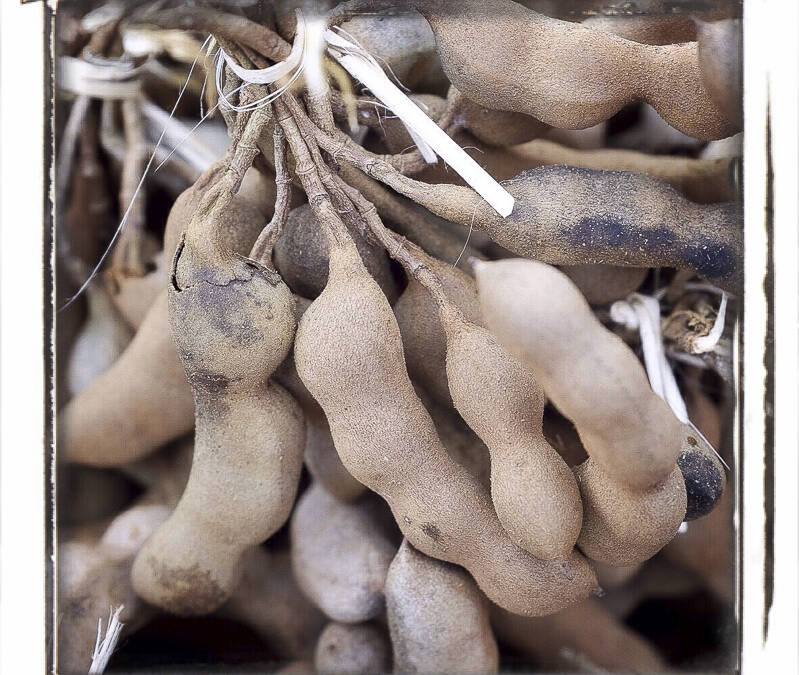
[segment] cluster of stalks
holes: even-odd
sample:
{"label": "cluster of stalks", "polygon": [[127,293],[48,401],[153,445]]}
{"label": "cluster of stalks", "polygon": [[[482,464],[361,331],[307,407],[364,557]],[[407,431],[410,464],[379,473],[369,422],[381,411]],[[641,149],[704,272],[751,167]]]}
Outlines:
{"label": "cluster of stalks", "polygon": [[[639,12],[624,22],[591,11],[558,18],[547,2],[463,2],[455,13],[441,0],[352,0],[338,5],[279,0],[224,7],[167,3],[59,8],[59,47],[64,67],[59,173],[58,302],[70,301],[58,316],[58,660],[61,672],[99,672],[96,625],[113,608],[127,640],[112,659],[152,659],[143,636],[171,617],[210,617],[248,628],[258,639],[248,658],[269,673],[487,673],[522,667],[589,672],[661,672],[679,665],[695,670],[726,663],[728,644],[698,643],[690,653],[669,647],[679,630],[660,620],[665,609],[714,602],[713,632],[730,616],[732,604],[732,502],[730,485],[730,343],[743,265],[739,174],[740,24],[732,2],[696,17]],[[513,211],[505,217],[442,161],[432,163],[413,132],[325,50],[303,55],[303,75],[256,83],[250,75],[289,60],[314,19],[371,52],[421,109],[513,197]],[[622,142],[639,134],[676,149],[680,154],[645,153]],[[173,620],[198,645],[214,628]],[[88,66],[107,68],[102,87],[76,77]],[[201,135],[208,127],[227,134],[225,148]],[[173,77],[180,61],[192,70],[185,84]],[[635,110],[641,121],[614,131]],[[200,112],[211,119],[189,134]]]}

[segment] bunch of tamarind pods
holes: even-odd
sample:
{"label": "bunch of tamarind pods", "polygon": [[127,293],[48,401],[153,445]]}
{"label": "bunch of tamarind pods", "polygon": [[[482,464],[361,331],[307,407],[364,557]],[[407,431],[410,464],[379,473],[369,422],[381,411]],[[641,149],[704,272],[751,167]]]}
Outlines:
{"label": "bunch of tamarind pods", "polygon": [[[57,660],[60,673],[95,672],[97,631],[115,608],[124,627],[107,670],[150,666],[159,625],[189,636],[196,667],[235,670],[214,626],[237,626],[250,641],[243,660],[265,672],[326,673],[658,672],[725,668],[733,662],[732,336],[742,275],[740,2],[719,2],[697,14],[663,11],[663,1],[620,3],[479,0],[357,0],[342,2],[137,3],[64,2],[58,7],[57,52],[71,63],[109,69],[104,86],[66,82],[58,100],[57,304],[56,344],[57,572]],[[329,55],[321,53],[321,83],[306,75],[269,83],[247,82],[225,61],[217,68],[214,49],[250,73],[287,61],[311,14],[367,50],[424,112],[514,198],[513,211],[504,218],[443,161],[426,162],[415,134]]]}

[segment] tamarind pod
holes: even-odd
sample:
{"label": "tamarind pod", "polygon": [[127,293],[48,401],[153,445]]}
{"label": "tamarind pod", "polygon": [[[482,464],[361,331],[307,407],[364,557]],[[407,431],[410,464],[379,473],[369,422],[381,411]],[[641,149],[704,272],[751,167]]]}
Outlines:
{"label": "tamarind pod", "polygon": [[130,342],[133,336],[133,332],[116,309],[109,295],[101,285],[94,283],[86,287],[88,302],[88,316],[73,344],[68,363],[68,384],[71,394],[75,396],[85,389],[114,363]]}
{"label": "tamarind pod", "polygon": [[[308,391],[297,373],[292,351],[274,373],[274,379],[291,393],[302,407],[305,414],[306,428],[306,439],[304,455],[305,465],[314,480],[320,484],[332,495],[342,502],[353,502],[367,489],[349,473],[342,463],[336,450],[324,412]],[[298,323],[311,301],[300,296],[295,296],[295,316]]]}
{"label": "tamarind pod", "polygon": [[171,510],[176,507],[185,489],[190,473],[194,449],[194,438],[192,433],[167,448],[136,461],[120,466],[120,470],[138,483],[146,492],[148,499],[155,503],[166,504]]}
{"label": "tamarind pod", "polygon": [[581,25],[589,29],[608,32],[630,41],[651,45],[669,45],[677,43],[693,42],[697,40],[697,31],[693,16],[681,14],[673,15],[655,15],[590,16],[582,21]]}
{"label": "tamarind pod", "polygon": [[559,671],[576,668],[596,672],[601,669],[613,672],[657,673],[667,670],[667,665],[652,645],[617,619],[596,600],[590,599],[546,617],[524,617],[513,614],[495,606],[491,606],[491,621],[499,640],[521,654],[535,660],[535,665],[546,670]]}
{"label": "tamarind pod", "polygon": [[[135,559],[132,574],[135,590],[148,602],[178,614],[203,614],[218,608],[234,591],[243,552],[271,536],[287,519],[295,496],[301,470],[304,428],[300,407],[284,389],[266,379],[288,355],[295,327],[293,296],[275,271],[226,249],[218,215],[231,203],[237,172],[229,170],[204,197],[175,254],[168,291],[171,332],[195,399],[195,451],[188,483],[181,499],[168,521],[156,531]],[[249,139],[263,120],[264,111],[251,116],[243,139]],[[243,142],[238,146],[249,152],[250,144]]]}
{"label": "tamarind pod", "polygon": [[299,586],[308,598],[332,620],[347,623],[358,623],[375,618],[385,608],[384,589],[386,574],[397,547],[383,532],[375,511],[380,505],[373,499],[364,497],[352,504],[346,504],[338,501],[317,484],[313,484],[300,498],[292,516],[290,526],[292,567]]}
{"label": "tamarind pod", "polygon": [[[567,128],[586,128],[609,118],[624,106],[639,100],[650,102],[668,123],[687,134],[703,140],[723,138],[739,130],[722,114],[704,87],[700,73],[696,42],[655,47],[625,40],[614,35],[540,15],[510,0],[466,0],[455,14],[444,0],[411,0],[410,4],[428,20],[436,38],[437,49],[446,73],[457,89],[474,101],[487,107],[526,113],[551,126]],[[507,64],[498,74],[496,62]]]}
{"label": "tamarind pod", "polygon": [[[290,211],[282,234],[274,246],[274,259],[276,267],[287,284],[296,294],[312,299],[319,295],[327,282],[328,268],[328,246],[326,236],[313,216],[310,206],[307,203]],[[394,302],[399,294],[385,251],[355,233],[353,233],[360,254],[370,273],[377,281],[386,294],[390,302]]]}
{"label": "tamarind pod", "polygon": [[192,395],[168,330],[167,293],[165,289],[156,300],[130,344],[117,361],[78,396],[74,398],[62,409],[58,422],[58,454],[62,460],[98,466],[116,466],[142,457],[161,445],[191,430],[194,423]]}
{"label": "tamarind pod", "polygon": [[99,538],[90,543],[67,540],[59,545],[58,586],[59,619],[58,624],[58,671],[62,673],[87,672],[91,663],[97,634],[97,620],[107,621],[110,611],[121,605],[125,606],[119,618],[125,625],[128,634],[146,622],[149,612],[133,591],[130,580],[130,569],[133,556],[147,537],[169,515],[169,509],[160,505],[135,505],[116,517]]}
{"label": "tamarind pod", "polygon": [[407,190],[424,206],[442,218],[485,231],[493,240],[514,253],[550,264],[610,264],[640,267],[669,266],[689,270],[725,288],[736,288],[740,283],[742,271],[742,213],[739,203],[698,205],[684,199],[668,185],[642,174],[558,166],[548,166],[526,171],[502,184],[516,200],[513,212],[504,220],[468,188],[427,185],[424,190]]}
{"label": "tamarind pod", "polygon": [[730,122],[734,124],[737,130],[741,129],[743,118],[742,36],[742,28],[741,19],[726,19],[718,21],[703,21],[697,19],[696,24],[698,36],[698,60],[702,81],[713,101]]}
{"label": "tamarind pod", "polygon": [[646,489],[670,475],[674,469],[682,438],[682,426],[663,400],[652,392],[642,365],[623,341],[600,324],[575,286],[563,273],[543,263],[515,259],[476,264],[477,282],[484,322],[502,346],[532,369],[551,402],[574,423],[589,455],[611,478],[637,489]]}
{"label": "tamarind pod", "polygon": [[296,368],[303,382],[325,411],[341,461],[354,477],[386,499],[404,536],[424,554],[465,567],[488,597],[517,613],[548,614],[590,594],[596,581],[585,559],[575,552],[563,561],[540,561],[514,544],[501,527],[487,494],[467,471],[452,461],[437,436],[432,421],[413,390],[404,363],[400,333],[386,298],[366,271],[353,244],[331,247],[329,284],[301,319],[295,343]]}
{"label": "tamarind pod", "polygon": [[394,669],[400,672],[443,673],[493,673],[498,671],[498,649],[490,626],[487,602],[471,578],[460,568],[429,557],[417,551],[405,539],[389,567],[386,583],[386,597],[388,621],[393,652]]}
{"label": "tamarind pod", "polygon": [[461,95],[455,119],[476,138],[484,143],[493,146],[511,146],[524,143],[540,137],[549,131],[551,127],[532,116],[519,112],[497,110],[477,104],[466,96]]}
{"label": "tamarind pod", "polygon": [[281,659],[303,659],[312,658],[314,648],[325,621],[324,617],[306,598],[299,589],[292,573],[290,557],[287,552],[267,550],[260,545],[246,552],[243,562],[243,572],[240,582],[228,601],[219,609],[220,614],[247,625],[263,639],[275,656]]}
{"label": "tamarind pod", "polygon": [[577,544],[582,552],[591,559],[615,566],[629,566],[648,560],[665,546],[675,535],[685,516],[687,502],[685,480],[677,467],[661,482],[645,490],[631,488],[606,474],[593,459],[589,459],[573,469],[579,487],[583,508],[583,521]]}
{"label": "tamarind pod", "polygon": [[323,629],[316,646],[314,664],[315,671],[321,675],[372,675],[376,673],[385,673],[391,670],[391,658],[389,640],[383,628],[373,623],[350,625],[332,622]]}
{"label": "tamarind pod", "polygon": [[469,425],[486,444],[491,454],[491,496],[498,518],[515,543],[540,559],[559,559],[568,556],[580,535],[583,512],[579,490],[571,470],[543,436],[542,422],[545,399],[543,391],[533,375],[523,364],[508,354],[487,331],[445,310],[442,320],[447,337],[446,354],[446,372],[455,407]]}
{"label": "tamarind pod", "polygon": [[600,585],[605,591],[615,589],[623,586],[629,582],[638,572],[642,567],[644,563],[637,563],[632,565],[619,567],[610,565],[596,561],[592,561],[592,565],[595,571]]}
{"label": "tamarind pod", "polygon": [[626,298],[640,287],[649,272],[648,268],[625,267],[609,265],[564,265],[559,268],[577,287],[590,305],[603,305]]}
{"label": "tamarind pod", "polygon": [[[419,281],[411,277],[405,289],[393,307],[396,320],[400,330],[407,368],[412,380],[418,383],[443,406],[452,407],[452,401],[447,380],[446,362],[447,338],[438,315],[438,310],[434,299]],[[429,263],[441,282],[449,299],[457,306],[467,320],[476,323],[480,323],[480,312],[476,286],[472,278],[453,266],[431,259]]]}

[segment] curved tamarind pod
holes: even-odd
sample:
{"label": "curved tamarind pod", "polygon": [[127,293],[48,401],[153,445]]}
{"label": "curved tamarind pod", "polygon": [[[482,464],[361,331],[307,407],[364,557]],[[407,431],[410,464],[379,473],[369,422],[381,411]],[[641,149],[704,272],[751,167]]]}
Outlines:
{"label": "curved tamarind pod", "polygon": [[544,400],[543,391],[525,367],[506,353],[484,329],[463,323],[460,327],[448,326],[447,373],[456,408],[489,448],[491,456],[491,489],[492,501],[503,527],[517,544],[540,559],[559,559],[569,555],[580,533],[583,513],[579,489],[569,468],[554,449],[546,442],[541,429]]}
{"label": "curved tamarind pod", "polygon": [[648,268],[624,267],[608,265],[565,265],[559,268],[577,287],[590,305],[603,305],[626,298],[640,287],[649,272]]}
{"label": "curved tamarind pod", "polygon": [[455,120],[471,133],[477,139],[491,146],[510,146],[524,143],[540,137],[549,131],[551,127],[532,116],[519,112],[495,110],[476,103],[466,96],[461,95],[458,104]]}
{"label": "curved tamarind pod", "polygon": [[206,194],[175,254],[169,286],[169,311],[172,334],[194,395],[196,423],[194,457],[186,490],[171,517],[148,541],[134,561],[132,576],[136,592],[150,603],[179,614],[203,614],[218,608],[234,591],[243,553],[278,530],[288,517],[300,477],[305,430],[299,406],[285,390],[266,379],[288,354],[294,333],[294,297],[276,272],[225,248],[215,219],[230,198],[225,181]]}
{"label": "curved tamarind pod", "polygon": [[119,618],[126,626],[127,633],[146,622],[149,612],[135,594],[130,581],[130,571],[132,559],[150,533],[168,517],[170,509],[161,505],[146,505],[136,504],[115,518],[100,537],[90,543],[67,541],[59,545],[58,586],[59,599],[58,644],[58,671],[64,673],[86,672],[91,664],[97,633],[97,620],[106,621],[110,611],[120,605],[125,605]]}
{"label": "curved tamarind pod", "polygon": [[376,673],[388,673],[391,669],[391,650],[388,637],[382,627],[374,623],[348,625],[332,622],[322,631],[316,646],[314,662],[315,672],[321,675],[372,675]]}
{"label": "curved tamarind pod", "polygon": [[63,460],[98,466],[115,466],[138,459],[167,442],[191,430],[194,424],[194,408],[192,395],[168,328],[167,293],[165,289],[156,300],[130,344],[114,365],[62,409],[58,422],[58,456]]}
{"label": "curved tamarind pod", "polygon": [[595,672],[601,669],[611,672],[657,673],[666,671],[667,666],[654,647],[643,638],[627,627],[596,600],[589,599],[553,615],[539,618],[518,616],[497,607],[491,607],[492,624],[500,640],[522,654],[535,660],[536,665],[545,669],[559,672],[565,669],[577,669]]}
{"label": "curved tamarind pod", "polygon": [[504,219],[470,190],[455,186],[431,185],[422,190],[414,186],[405,191],[441,218],[486,231],[493,240],[514,253],[552,264],[611,264],[640,267],[669,266],[690,270],[725,288],[737,287],[742,275],[742,212],[739,204],[698,205],[685,200],[668,185],[641,174],[557,166],[550,166],[526,171],[502,184],[516,200],[513,212]]}
{"label": "curved tamarind pod", "polygon": [[718,21],[708,22],[697,20],[698,46],[698,60],[702,81],[714,102],[727,118],[740,130],[743,120],[742,34],[741,19],[726,19]]}
{"label": "curved tamarind pod", "polygon": [[490,598],[517,613],[548,614],[590,594],[596,583],[588,563],[575,551],[564,561],[540,561],[515,545],[502,529],[486,493],[467,471],[452,461],[441,444],[432,421],[413,390],[405,368],[400,333],[388,302],[361,262],[353,243],[331,246],[328,285],[301,319],[295,343],[296,369],[308,389],[324,409],[341,460],[354,477],[386,499],[403,534],[424,554],[464,566]]}
{"label": "curved tamarind pod", "polygon": [[[409,277],[408,284],[393,308],[402,339],[406,364],[411,378],[420,385],[442,405],[452,408],[452,400],[447,382],[446,362],[447,338],[441,325],[435,301],[418,280]],[[476,287],[473,279],[463,272],[452,266],[431,258],[428,263],[441,281],[448,298],[457,306],[467,320],[477,325],[480,321],[480,310]]]}
{"label": "curved tamarind pod", "polygon": [[380,506],[375,499],[364,497],[352,504],[343,504],[327,493],[320,485],[314,484],[300,498],[292,516],[290,525],[292,566],[299,586],[308,598],[332,620],[348,623],[358,623],[372,619],[382,612],[385,606],[384,589],[386,574],[397,547],[382,530],[376,511]]}
{"label": "curved tamarind pod", "polygon": [[[487,107],[526,113],[551,126],[567,128],[586,128],[609,118],[625,105],[641,100],[651,103],[670,125],[703,141],[723,138],[739,130],[719,110],[703,85],[698,62],[696,43],[654,47],[625,40],[614,35],[540,15],[510,0],[468,0],[459,4],[457,13],[443,0],[411,0],[410,4],[428,20],[436,37],[437,49],[445,71],[453,84],[470,99]],[[495,63],[507,64],[498,75]],[[488,15],[491,19],[491,31],[486,33]]]}
{"label": "curved tamarind pod", "polygon": [[[328,247],[326,235],[313,216],[310,206],[307,203],[290,211],[282,235],[274,245],[274,257],[275,265],[288,286],[298,295],[312,299],[319,295],[327,282],[328,268]],[[384,250],[373,244],[369,243],[356,233],[353,235],[360,254],[368,270],[385,292],[390,302],[394,302],[398,296],[397,284],[392,275],[388,258]]]}
{"label": "curved tamarind pod", "polygon": [[564,274],[549,266],[535,261],[513,259],[475,265],[483,320],[502,346],[532,369],[548,397],[561,412],[573,422],[590,457],[612,478],[635,489],[647,489],[672,474],[681,445],[682,427],[665,402],[652,391],[642,365],[623,341],[600,324],[575,286]]}
{"label": "curved tamarind pod", "polygon": [[628,486],[612,478],[591,458],[573,470],[579,486],[583,507],[583,521],[577,544],[582,552],[591,559],[615,566],[628,566],[648,560],[665,546],[675,535],[685,516],[687,502],[685,481],[679,469],[675,468],[668,477],[654,486],[642,491]]}
{"label": "curved tamarind pod", "polygon": [[[274,373],[274,379],[291,393],[302,407],[305,414],[306,428],[306,439],[304,455],[305,465],[314,480],[340,501],[348,503],[354,501],[363,494],[366,488],[349,473],[342,463],[336,450],[327,420],[323,411],[302,382],[297,373],[292,351]],[[295,315],[298,322],[312,301],[300,296],[295,296],[296,307]]]}
{"label": "curved tamarind pod", "polygon": [[114,363],[129,344],[133,336],[133,332],[114,305],[113,301],[101,284],[93,283],[86,287],[88,302],[88,316],[74,342],[69,357],[67,378],[71,394],[75,396],[85,389]]}
{"label": "curved tamarind pod", "polygon": [[558,559],[567,556],[573,548],[581,531],[582,507],[578,488],[571,470],[543,436],[542,422],[545,397],[541,387],[528,369],[504,350],[488,331],[465,320],[446,298],[442,298],[440,317],[446,336],[446,374],[455,407],[469,425],[487,445],[491,455],[491,496],[498,518],[515,543],[542,559]]}
{"label": "curved tamarind pod", "polygon": [[273,654],[281,659],[304,659],[311,658],[318,637],[325,623],[323,615],[307,600],[298,587],[292,571],[289,552],[267,550],[261,546],[256,546],[245,554],[241,581],[227,602],[220,609],[219,613],[248,626],[264,640]]}
{"label": "curved tamarind pod", "polygon": [[460,568],[429,557],[417,551],[405,539],[389,567],[386,583],[387,614],[393,652],[394,669],[400,672],[440,673],[495,673],[498,668],[498,649],[490,626],[487,602],[471,578]]}

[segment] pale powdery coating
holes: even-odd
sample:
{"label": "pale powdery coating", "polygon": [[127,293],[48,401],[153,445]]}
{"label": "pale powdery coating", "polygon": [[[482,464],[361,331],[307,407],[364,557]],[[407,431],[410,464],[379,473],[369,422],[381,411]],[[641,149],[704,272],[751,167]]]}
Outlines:
{"label": "pale powdery coating", "polygon": [[389,672],[391,668],[390,647],[389,640],[383,628],[376,624],[368,623],[353,625],[330,623],[322,632],[316,646],[314,663],[315,671],[321,675],[372,675]]}
{"label": "pale powdery coating", "polygon": [[656,485],[644,491],[629,488],[606,475],[591,458],[573,470],[580,488],[583,504],[583,525],[577,544],[586,556],[604,563],[619,566],[629,566],[649,559],[669,542],[675,535],[686,514],[686,493],[684,479],[679,469],[675,468],[668,477]]}
{"label": "pale powdery coating", "polygon": [[[393,307],[395,316],[400,330],[407,368],[412,379],[423,387],[439,404],[449,407],[453,405],[447,382],[446,363],[446,337],[439,318],[436,304],[428,291],[417,280],[410,278],[407,286]],[[480,312],[476,286],[473,279],[459,269],[445,263],[431,260],[430,265],[441,281],[448,298],[457,306],[467,320],[479,324]]]}
{"label": "pale powdery coating", "polygon": [[652,645],[617,619],[598,600],[590,599],[550,616],[539,618],[517,616],[494,606],[491,612],[492,624],[500,640],[521,654],[533,659],[536,665],[549,671],[560,672],[567,669],[571,672],[578,663],[589,672],[618,672],[647,674],[665,672],[668,667]]}
{"label": "pale powdery coating", "polygon": [[145,318],[156,297],[165,288],[167,281],[167,270],[171,261],[166,259],[165,252],[161,251],[153,256],[152,262],[154,268],[142,277],[125,276],[121,274],[116,274],[112,268],[105,272],[103,282],[111,296],[113,302],[118,311],[124,318],[128,325],[137,330]]}
{"label": "pale powdery coating", "polygon": [[609,265],[567,265],[559,268],[577,287],[590,305],[602,305],[626,298],[640,287],[649,272],[648,268],[624,267]]}
{"label": "pale powdery coating", "polygon": [[[297,294],[312,299],[318,296],[326,285],[328,274],[328,244],[324,230],[314,218],[310,205],[304,204],[290,211],[282,234],[274,246],[274,257],[275,265],[288,286]],[[391,271],[388,257],[383,249],[367,242],[361,237],[354,233],[359,252],[370,273],[377,281],[392,303],[398,295],[397,286]]]}
{"label": "pale powdery coating", "polygon": [[327,287],[302,317],[295,342],[295,359],[300,377],[325,411],[340,457],[353,476],[386,499],[403,534],[424,554],[466,567],[489,598],[515,612],[530,614],[552,613],[588,595],[597,585],[587,561],[575,551],[563,561],[542,562],[514,544],[504,531],[491,505],[490,496],[470,474],[450,458],[437,435],[431,418],[415,394],[405,368],[400,333],[387,299],[366,271],[352,244],[331,249],[331,274]]}
{"label": "pale powdery coating", "polygon": [[198,215],[176,253],[169,289],[170,324],[195,400],[195,452],[187,487],[172,516],[146,544],[134,562],[133,581],[136,592],[150,603],[177,614],[203,614],[214,610],[230,596],[238,579],[240,558],[247,549],[268,538],[287,520],[295,496],[301,468],[304,439],[304,424],[300,408],[286,390],[266,380],[288,353],[294,332],[294,298],[276,273],[219,248],[212,215]]}
{"label": "pale powdery coating", "polygon": [[551,126],[572,129],[589,127],[609,118],[625,105],[638,101],[650,102],[670,124],[686,134],[705,140],[723,138],[738,131],[714,104],[700,77],[696,43],[661,46],[651,46],[629,41],[611,34],[543,16],[511,0],[464,0],[455,12],[446,0],[411,0],[411,4],[428,19],[436,37],[437,48],[445,72],[453,84],[473,101],[487,107],[526,113]]}
{"label": "pale powdery coating", "polygon": [[415,550],[406,540],[401,546],[389,569],[386,585],[387,614],[392,644],[395,670],[405,673],[492,673],[498,670],[498,649],[489,623],[488,604],[471,577],[460,568],[429,557]]}
{"label": "pale powdery coating", "polygon": [[249,550],[245,555],[242,562],[243,571],[241,580],[228,602],[220,608],[220,613],[248,626],[263,639],[274,656],[284,659],[304,659],[311,658],[318,637],[325,623],[324,617],[301,592],[292,573],[290,557],[288,551],[274,551],[258,546]]}
{"label": "pale powdery coating", "polygon": [[575,424],[586,451],[612,479],[636,489],[646,489],[667,477],[674,469],[682,438],[681,425],[664,401],[652,392],[642,365],[623,341],[601,325],[576,287],[565,275],[554,268],[535,261],[512,259],[477,265],[476,274],[484,321],[501,345],[531,368],[551,402]]}
{"label": "pale powdery coating", "polygon": [[347,623],[358,623],[377,617],[384,609],[384,587],[387,570],[396,551],[396,545],[382,528],[378,513],[381,506],[373,496],[365,496],[351,505],[339,502],[319,485],[313,484],[300,498],[292,516],[290,525],[292,565],[297,582],[307,597],[332,620]]}
{"label": "pale powdery coating", "polygon": [[545,559],[563,558],[569,555],[579,535],[582,521],[582,508],[579,491],[570,468],[544,438],[542,427],[545,398],[541,387],[527,367],[507,353],[487,330],[445,312],[444,324],[447,337],[447,376],[454,403],[463,418],[486,444],[491,454],[491,496],[499,520],[514,542],[537,557]]}
{"label": "pale powdery coating", "polygon": [[125,606],[120,618],[129,633],[139,627],[146,617],[146,610],[134,592],[130,578],[131,561],[144,540],[169,516],[169,509],[161,505],[136,505],[123,512],[111,522],[100,539],[87,543],[69,541],[59,544],[58,587],[59,619],[58,624],[58,673],[85,673],[90,665],[96,637],[98,618],[105,622],[112,607]]}

